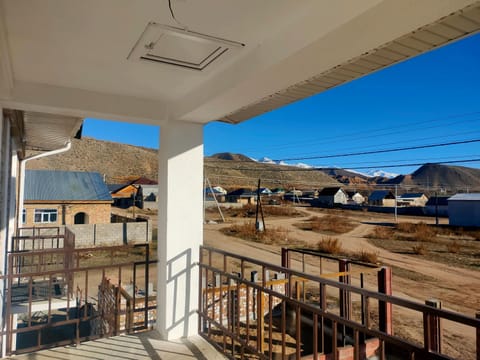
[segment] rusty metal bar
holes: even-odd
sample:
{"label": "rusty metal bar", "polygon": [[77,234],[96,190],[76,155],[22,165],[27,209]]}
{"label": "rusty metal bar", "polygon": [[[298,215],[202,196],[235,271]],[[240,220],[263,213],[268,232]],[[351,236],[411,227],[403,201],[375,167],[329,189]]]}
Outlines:
{"label": "rusty metal bar", "polygon": [[295,320],[295,331],[296,351],[296,360],[300,360],[301,356],[301,309],[300,307],[297,303],[295,309],[296,315]]}
{"label": "rusty metal bar", "polygon": [[[269,329],[268,333],[269,341],[269,359],[271,360],[273,357],[273,317],[272,312],[273,308],[272,303],[272,294],[268,293],[268,307],[269,321],[268,325]],[[248,314],[247,317],[248,319]]]}
{"label": "rusty metal bar", "polygon": [[[390,335],[393,335],[393,326],[392,315],[393,317],[392,303],[387,301],[379,301],[379,324],[380,330]],[[378,274],[378,292],[388,295],[392,295],[392,273],[391,268],[387,267],[383,267]]]}
{"label": "rusty metal bar", "polygon": [[[476,352],[477,360],[480,360],[480,327],[477,327],[476,330]],[[480,320],[480,312],[476,312],[475,317],[476,319]]]}
{"label": "rusty metal bar", "polygon": [[281,340],[282,346],[282,359],[285,359],[286,353],[286,303],[284,300],[281,304],[281,334],[282,342]]}
{"label": "rusty metal bar", "polygon": [[[424,345],[426,350],[441,353],[442,333],[441,322],[441,318],[435,315],[430,314],[427,312],[423,312],[424,322]],[[441,309],[441,301],[433,299],[424,301],[426,305],[437,309]]]}

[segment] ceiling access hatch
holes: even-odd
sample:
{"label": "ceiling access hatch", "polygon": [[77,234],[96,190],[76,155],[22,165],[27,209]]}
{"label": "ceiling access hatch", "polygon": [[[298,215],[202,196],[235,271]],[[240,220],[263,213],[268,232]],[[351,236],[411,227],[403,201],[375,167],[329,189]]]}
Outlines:
{"label": "ceiling access hatch", "polygon": [[128,56],[128,60],[139,60],[148,61],[156,63],[163,63],[180,67],[201,71],[218,59],[233,55],[233,53],[244,46],[242,43],[195,32],[185,29],[150,22]]}

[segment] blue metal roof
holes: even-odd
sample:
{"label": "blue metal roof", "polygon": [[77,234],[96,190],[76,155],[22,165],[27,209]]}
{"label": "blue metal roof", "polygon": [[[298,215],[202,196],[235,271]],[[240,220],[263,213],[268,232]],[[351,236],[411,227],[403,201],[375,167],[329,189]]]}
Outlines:
{"label": "blue metal roof", "polygon": [[40,201],[49,200],[56,200],[60,201],[69,200],[82,200],[111,201],[112,199],[107,186],[99,173],[93,172],[54,171],[49,170],[26,170],[25,175],[25,193],[24,200]]}
{"label": "blue metal roof", "polygon": [[460,193],[448,198],[448,201],[466,201],[464,200],[471,201],[480,201],[480,193]]}
{"label": "blue metal roof", "polygon": [[376,190],[372,192],[369,197],[368,196],[369,201],[376,201],[385,199],[385,198],[389,199],[393,199],[396,197],[390,192],[392,191],[384,190]]}
{"label": "blue metal roof", "polygon": [[405,193],[403,194],[399,197],[404,199],[408,198],[419,198],[423,196],[425,194],[421,193]]}

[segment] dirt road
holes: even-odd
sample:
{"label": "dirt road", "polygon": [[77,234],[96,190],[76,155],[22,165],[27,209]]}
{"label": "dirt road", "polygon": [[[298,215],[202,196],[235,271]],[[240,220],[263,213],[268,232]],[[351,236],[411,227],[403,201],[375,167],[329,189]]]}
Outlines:
{"label": "dirt road", "polygon": [[[351,232],[336,236],[341,242],[343,248],[349,251],[355,252],[363,250],[377,252],[382,264],[393,267],[393,293],[397,296],[409,298],[423,303],[427,299],[435,298],[441,300],[444,308],[460,312],[473,317],[476,311],[480,309],[480,299],[478,291],[480,287],[480,272],[466,269],[448,266],[444,264],[425,260],[415,256],[393,253],[370,244],[365,236],[371,232],[379,222],[392,222],[392,216],[380,215],[359,223]],[[215,224],[217,225],[205,225],[204,232],[204,244],[240,255],[257,258],[270,263],[280,264],[281,246],[256,243],[227,236],[220,232],[221,228],[229,225]],[[323,235],[310,231],[303,231],[293,225],[312,216],[324,216],[320,213],[302,208],[305,216],[301,218],[279,218],[267,219],[266,226],[280,226],[288,230],[288,239],[300,239],[305,242],[314,244],[320,240]],[[472,331],[468,331],[452,323],[445,324],[447,330],[444,337],[444,343],[451,348],[451,355],[461,356],[462,349],[455,350],[459,341],[455,334],[461,333],[466,343],[474,343],[475,335]],[[422,319],[415,319],[402,315],[402,323],[413,325]],[[411,336],[418,336],[418,332],[412,331]]]}

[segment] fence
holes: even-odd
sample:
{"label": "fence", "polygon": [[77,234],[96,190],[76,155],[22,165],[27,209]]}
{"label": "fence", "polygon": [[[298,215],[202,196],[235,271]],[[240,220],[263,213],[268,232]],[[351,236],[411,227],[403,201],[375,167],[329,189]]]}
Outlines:
{"label": "fence", "polygon": [[[442,327],[444,322],[451,322],[458,333],[454,334],[462,343],[463,358],[478,358],[480,351],[480,320],[452,312],[331,279],[327,277],[316,276],[208,247],[201,247],[200,276],[202,284],[199,299],[199,332],[230,358],[247,358],[344,359],[376,358],[383,359],[452,359],[442,348]],[[422,336],[414,339],[398,334],[379,320],[384,310],[389,307],[407,314],[413,312],[423,319],[420,329]],[[251,315],[242,320],[237,314],[248,313],[250,304],[237,301],[241,288],[254,291],[258,299],[256,304],[265,304],[256,308],[255,319]],[[354,312],[342,312],[339,298],[341,293],[362,299]],[[268,285],[267,272],[285,273],[285,291],[279,291]],[[227,292],[223,295],[211,290],[216,279],[226,284]],[[469,353],[466,336],[461,327],[467,328],[473,335],[473,348]],[[259,276],[258,283],[246,278],[247,271],[258,271]],[[218,310],[229,314],[220,316],[214,314]],[[351,275],[347,271],[335,277]],[[309,296],[299,296],[299,291]]]}
{"label": "fence", "polygon": [[[62,238],[65,246],[51,249],[39,249],[35,246],[27,252],[23,249],[8,254],[8,274],[0,277],[6,285],[4,324],[0,337],[2,344],[2,351],[7,355],[29,352],[50,347],[72,344],[101,337],[150,329],[156,316],[156,295],[152,284],[156,283],[154,268],[156,261],[150,261],[149,244],[129,246],[101,247],[78,249],[73,249],[74,235],[66,229],[65,235],[51,235],[52,239]],[[51,242],[48,236],[34,232],[35,241],[39,244]],[[25,236],[13,244],[34,243]]]}

